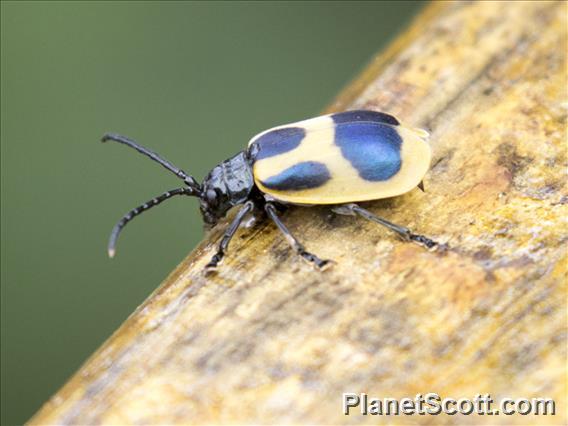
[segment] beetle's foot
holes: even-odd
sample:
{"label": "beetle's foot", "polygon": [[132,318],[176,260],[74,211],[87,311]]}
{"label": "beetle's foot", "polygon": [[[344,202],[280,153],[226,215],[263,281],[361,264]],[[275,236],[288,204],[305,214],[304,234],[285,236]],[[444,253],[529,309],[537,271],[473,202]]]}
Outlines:
{"label": "beetle's foot", "polygon": [[428,249],[429,250],[436,250],[440,245],[439,243],[425,236],[409,232],[407,235],[409,241],[415,242],[416,243]]}
{"label": "beetle's foot", "polygon": [[311,253],[302,250],[298,253],[304,260],[312,265],[320,271],[326,270],[333,266],[335,263],[333,260],[321,259],[317,256]]}
{"label": "beetle's foot", "polygon": [[213,256],[208,264],[204,267],[205,274],[216,272],[218,268],[218,264],[223,260],[224,254],[220,252],[218,252]]}
{"label": "beetle's foot", "polygon": [[322,272],[332,268],[336,263],[336,262],[330,259],[325,259],[327,260],[323,260],[321,264],[317,266],[318,270]]}

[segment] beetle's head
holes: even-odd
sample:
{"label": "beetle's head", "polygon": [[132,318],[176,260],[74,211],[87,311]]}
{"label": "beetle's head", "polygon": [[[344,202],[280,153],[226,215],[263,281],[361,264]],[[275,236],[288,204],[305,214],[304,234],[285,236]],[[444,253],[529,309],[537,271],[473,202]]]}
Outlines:
{"label": "beetle's head", "polygon": [[251,168],[244,152],[241,152],[213,168],[205,178],[201,186],[200,203],[200,207],[204,222],[210,226],[214,226],[220,219],[224,217],[231,208],[237,205],[244,203],[248,199],[254,184]]}
{"label": "beetle's head", "polygon": [[229,194],[225,191],[223,187],[216,186],[206,180],[203,185],[203,190],[199,200],[201,213],[205,224],[212,227],[222,218],[226,215],[227,211],[232,207]]}

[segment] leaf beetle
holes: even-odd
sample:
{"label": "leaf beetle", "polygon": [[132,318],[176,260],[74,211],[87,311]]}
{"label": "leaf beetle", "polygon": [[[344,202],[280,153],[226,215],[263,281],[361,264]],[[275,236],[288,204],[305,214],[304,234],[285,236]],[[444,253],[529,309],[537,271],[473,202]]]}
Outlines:
{"label": "leaf beetle", "polygon": [[336,214],[357,215],[386,227],[406,240],[418,243],[428,248],[436,247],[436,242],[377,216],[355,203],[400,195],[418,187],[422,189],[422,180],[430,166],[431,152],[426,131],[403,125],[393,115],[369,110],[355,110],[321,116],[269,129],[253,137],[245,150],[214,167],[200,184],[191,176],[154,152],[123,136],[109,133],[103,136],[102,141],[113,141],[129,146],[160,164],[183,181],[184,186],[166,192],[130,211],[122,217],[112,230],[108,246],[109,257],[114,257],[117,239],[124,226],[136,216],[172,197],[180,195],[194,196],[199,199],[201,214],[206,225],[213,226],[233,207],[241,206],[225,231],[217,251],[205,269],[214,270],[226,254],[230,242],[245,217],[255,210],[263,210],[276,225],[297,254],[319,269],[325,268],[332,261],[322,259],[306,250],[280,219],[278,207],[288,204],[307,206],[312,205],[330,205]]}

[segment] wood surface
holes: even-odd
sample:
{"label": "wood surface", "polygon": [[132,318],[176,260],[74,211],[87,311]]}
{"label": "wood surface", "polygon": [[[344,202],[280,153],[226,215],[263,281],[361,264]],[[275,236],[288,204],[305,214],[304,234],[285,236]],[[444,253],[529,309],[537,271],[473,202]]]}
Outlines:
{"label": "wood surface", "polygon": [[[330,215],[327,208],[291,208],[283,218],[312,252],[338,263],[322,274],[300,260],[269,221],[238,233],[217,276],[204,276],[201,271],[212,255],[223,225],[217,227],[31,420],[29,424],[355,424],[566,424],[567,236],[566,148],[567,88],[567,2],[441,2],[432,4],[331,104],[330,112],[362,107],[390,112],[410,124],[430,130],[434,159],[425,180],[426,193],[414,190],[404,196],[366,204],[374,213],[448,244],[449,250],[428,251],[399,239],[379,226],[357,218]],[[547,397],[556,399],[555,416],[362,416],[355,409],[349,417],[342,413],[343,392],[366,393],[373,397],[412,397],[434,391],[442,397],[462,398],[489,393],[493,399]]]}

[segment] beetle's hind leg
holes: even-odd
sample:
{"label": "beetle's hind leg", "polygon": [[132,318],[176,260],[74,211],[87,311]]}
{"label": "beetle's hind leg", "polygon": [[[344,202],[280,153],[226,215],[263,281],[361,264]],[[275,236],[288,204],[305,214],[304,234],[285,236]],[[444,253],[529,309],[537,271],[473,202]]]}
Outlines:
{"label": "beetle's hind leg", "polygon": [[255,204],[251,201],[247,201],[244,205],[238,212],[231,223],[226,229],[222,238],[219,244],[217,253],[212,257],[210,262],[205,267],[206,271],[212,271],[216,269],[218,264],[223,258],[228,248],[230,242],[240,225],[246,215],[253,210]]}
{"label": "beetle's hind leg", "polygon": [[264,207],[266,212],[270,218],[276,225],[285,237],[288,242],[298,255],[300,255],[303,259],[317,267],[318,269],[322,270],[332,265],[334,261],[328,260],[322,260],[317,256],[309,252],[307,252],[303,246],[292,234],[277,215],[276,207],[271,202],[267,202]]}
{"label": "beetle's hind leg", "polygon": [[375,215],[369,211],[353,203],[339,206],[332,209],[333,212],[344,215],[357,215],[386,227],[387,228],[396,233],[405,241],[411,241],[421,245],[429,249],[433,249],[440,244],[429,238],[419,234],[415,234],[407,228],[393,223]]}

